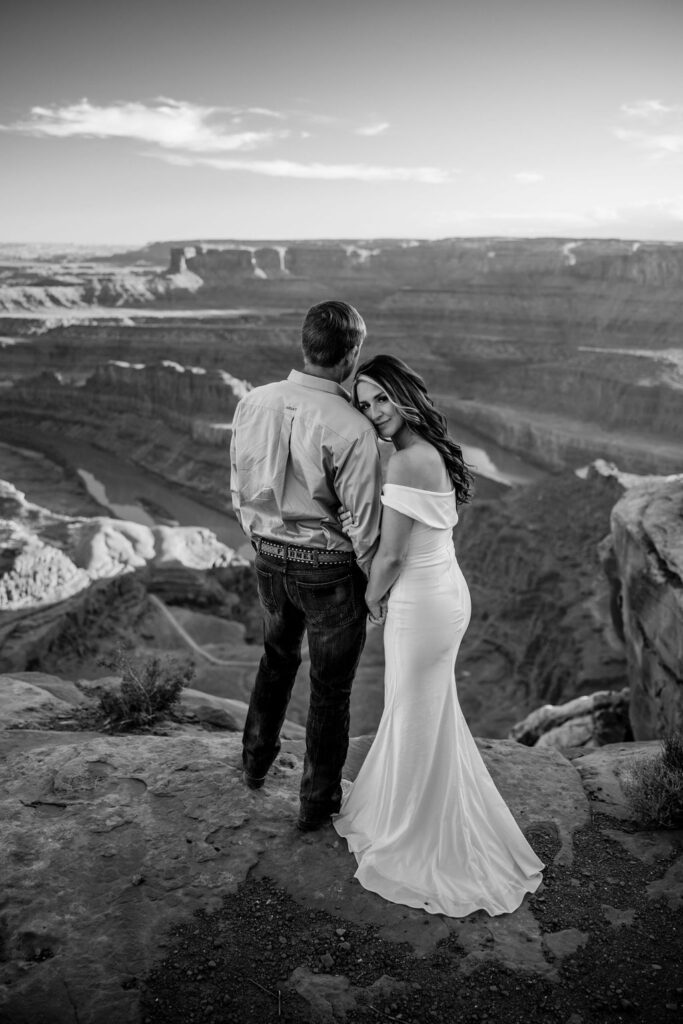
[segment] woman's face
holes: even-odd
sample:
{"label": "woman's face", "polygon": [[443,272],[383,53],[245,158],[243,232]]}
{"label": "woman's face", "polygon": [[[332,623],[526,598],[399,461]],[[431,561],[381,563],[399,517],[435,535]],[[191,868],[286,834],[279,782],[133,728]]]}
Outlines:
{"label": "woman's face", "polygon": [[406,422],[381,386],[365,378],[361,378],[356,385],[356,397],[359,410],[372,422],[380,437],[390,440],[399,432]]}

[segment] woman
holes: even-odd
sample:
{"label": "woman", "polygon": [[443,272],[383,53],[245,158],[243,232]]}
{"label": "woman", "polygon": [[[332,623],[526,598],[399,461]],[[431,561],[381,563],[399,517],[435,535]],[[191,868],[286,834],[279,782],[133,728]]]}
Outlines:
{"label": "woman", "polygon": [[334,827],[347,841],[358,862],[356,876],[364,887],[393,902],[459,918],[481,908],[494,915],[513,911],[540,884],[543,865],[525,839],[489,775],[460,710],[453,677],[456,654],[469,621],[471,608],[468,588],[455,557],[451,532],[458,520],[456,505],[468,499],[472,480],[459,448],[447,434],[445,418],[435,409],[421,378],[398,358],[380,354],[359,367],[354,384],[354,403],[374,424],[381,438],[392,441],[395,449],[388,464],[382,500],[384,506],[380,542],[370,570],[366,599],[372,621],[381,621],[386,608],[385,645],[385,707],[374,742],[354,783],[346,791]]}

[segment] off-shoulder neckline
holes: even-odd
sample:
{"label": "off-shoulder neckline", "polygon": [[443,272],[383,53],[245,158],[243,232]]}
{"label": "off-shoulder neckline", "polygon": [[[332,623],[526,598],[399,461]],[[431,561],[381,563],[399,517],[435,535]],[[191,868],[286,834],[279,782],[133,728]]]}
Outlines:
{"label": "off-shoulder neckline", "polygon": [[395,487],[412,491],[440,496],[449,496],[455,494],[455,488],[447,491],[436,491],[423,488],[419,488],[387,482],[383,487]]}

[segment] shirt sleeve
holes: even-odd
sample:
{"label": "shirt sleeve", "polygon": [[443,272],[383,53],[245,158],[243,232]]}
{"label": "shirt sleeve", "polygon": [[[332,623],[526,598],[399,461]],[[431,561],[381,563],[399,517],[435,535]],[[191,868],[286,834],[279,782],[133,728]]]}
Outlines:
{"label": "shirt sleeve", "polygon": [[375,431],[371,429],[365,432],[351,444],[338,464],[335,479],[335,490],[341,505],[353,514],[355,525],[349,529],[348,536],[353,546],[358,565],[367,577],[379,536],[381,517],[381,466]]}
{"label": "shirt sleeve", "polygon": [[233,511],[243,531],[246,532],[241,514],[241,505],[240,498],[239,479],[237,467],[237,441],[238,423],[240,411],[240,405],[238,402],[233,418],[230,448],[230,484],[232,504]]}

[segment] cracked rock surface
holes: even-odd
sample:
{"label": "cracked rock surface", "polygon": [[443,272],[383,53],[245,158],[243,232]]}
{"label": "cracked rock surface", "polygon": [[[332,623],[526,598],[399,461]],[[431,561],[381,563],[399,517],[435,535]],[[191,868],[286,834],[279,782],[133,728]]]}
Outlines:
{"label": "cracked rock surface", "polygon": [[[112,735],[39,729],[29,714],[22,729],[15,727],[1,731],[0,842],[3,850],[2,931],[4,958],[0,968],[0,1018],[8,1024],[121,1024],[198,1021],[360,1021],[390,1017],[403,1021],[566,1020],[575,1011],[585,1023],[604,1019],[604,1008],[633,1002],[630,1019],[674,1021],[683,1003],[680,955],[683,889],[680,833],[638,833],[626,817],[613,816],[625,744],[578,757],[575,763],[552,748],[525,748],[511,741],[478,741],[490,771],[529,840],[548,866],[543,886],[513,914],[491,919],[483,911],[455,920],[387,903],[362,889],[354,879],[355,861],[331,826],[303,836],[295,828],[304,742],[294,733],[287,739],[262,791],[251,792],[242,785],[240,733],[185,729],[170,735]],[[43,676],[30,685],[27,672],[19,680],[59,701],[75,697]],[[346,775],[353,777],[369,747],[369,737],[352,740]],[[239,720],[238,702],[231,702],[231,714]]]}

